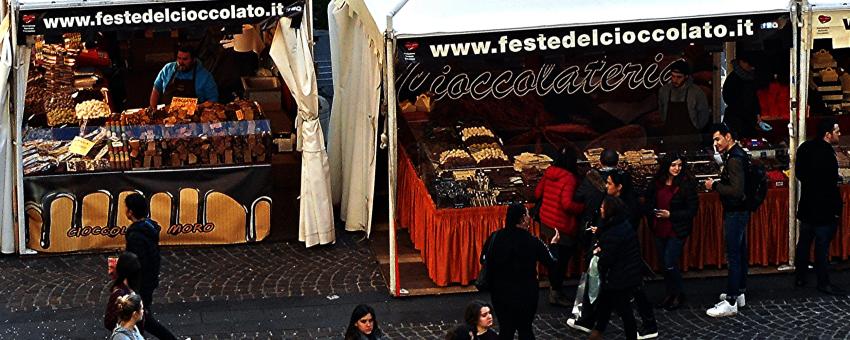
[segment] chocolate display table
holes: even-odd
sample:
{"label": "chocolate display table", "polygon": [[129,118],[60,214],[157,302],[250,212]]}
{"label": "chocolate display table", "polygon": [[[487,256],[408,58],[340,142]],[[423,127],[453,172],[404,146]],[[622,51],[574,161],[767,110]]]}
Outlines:
{"label": "chocolate display table", "polygon": [[[408,228],[414,247],[418,249],[427,268],[429,277],[440,287],[454,284],[469,285],[475,278],[479,270],[478,258],[487,236],[503,226],[507,206],[495,206],[454,209],[438,209],[429,194],[425,184],[418,176],[404,149],[399,151],[398,211],[397,226]],[[788,190],[784,188],[770,189],[761,208],[753,214],[748,230],[749,260],[752,266],[772,266],[788,262]],[[683,253],[683,270],[724,267],[725,263],[725,248],[722,224],[722,209],[718,195],[714,193],[701,193],[700,198],[700,207],[694,222],[693,232],[686,243]],[[845,204],[842,225],[831,247],[832,255],[845,259],[850,255],[850,208]],[[657,258],[652,232],[642,225],[639,232],[645,260],[657,268]],[[579,260],[575,259],[570,269],[570,276],[579,273]],[[850,201],[850,186],[844,186],[841,193],[845,201]]]}

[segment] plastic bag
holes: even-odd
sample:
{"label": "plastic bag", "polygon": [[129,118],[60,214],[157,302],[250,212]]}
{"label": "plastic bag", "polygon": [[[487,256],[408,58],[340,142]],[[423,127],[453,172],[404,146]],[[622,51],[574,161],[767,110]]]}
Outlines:
{"label": "plastic bag", "polygon": [[583,299],[586,287],[587,278],[588,276],[586,272],[582,274],[576,292],[574,303],[572,310],[572,314],[575,319],[579,319],[582,315],[583,303]]}
{"label": "plastic bag", "polygon": [[599,257],[596,255],[594,255],[590,262],[587,273],[588,277],[588,285],[587,287],[588,291],[589,301],[592,305],[594,303],[599,294],[600,288],[600,278],[598,268],[598,263]]}

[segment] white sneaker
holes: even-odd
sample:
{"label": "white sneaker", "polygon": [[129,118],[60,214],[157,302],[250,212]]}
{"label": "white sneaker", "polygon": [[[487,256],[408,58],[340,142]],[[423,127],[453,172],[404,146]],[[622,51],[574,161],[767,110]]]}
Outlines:
{"label": "white sneaker", "polygon": [[576,319],[574,318],[569,318],[567,321],[567,325],[572,328],[580,331],[586,333],[591,333],[590,329],[579,324],[576,324]]}
{"label": "white sneaker", "polygon": [[[745,294],[742,293],[742,294],[737,297],[735,306],[739,307],[745,307],[746,305]],[[727,293],[723,293],[719,295],[720,300],[726,300]]]}
{"label": "white sneaker", "polygon": [[713,308],[707,310],[706,315],[713,317],[718,317],[733,316],[737,314],[738,310],[737,306],[729,303],[727,300],[723,300],[715,305]]}

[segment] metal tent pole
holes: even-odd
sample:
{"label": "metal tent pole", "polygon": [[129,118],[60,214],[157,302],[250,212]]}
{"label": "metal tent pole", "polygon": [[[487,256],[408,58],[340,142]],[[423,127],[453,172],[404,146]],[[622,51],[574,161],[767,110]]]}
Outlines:
{"label": "metal tent pole", "polygon": [[800,43],[798,46],[799,57],[798,62],[799,81],[797,115],[791,118],[797,120],[797,137],[796,142],[792,147],[790,156],[791,160],[791,172],[789,182],[795,189],[791,197],[789,203],[789,219],[790,223],[789,234],[789,264],[793,266],[795,263],[795,250],[799,225],[795,215],[796,211],[796,207],[799,200],[799,191],[795,188],[799,188],[799,183],[797,180],[794,165],[797,156],[796,151],[798,145],[806,140],[806,120],[808,113],[808,101],[810,78],[810,51],[812,47],[812,34],[811,29],[812,11],[807,1],[803,1],[800,5],[800,22],[797,26],[801,28],[800,33]]}
{"label": "metal tent pole", "polygon": [[805,29],[802,8],[796,4],[792,4],[791,16],[792,22],[793,49],[790,53],[790,108],[788,129],[789,135],[789,156],[790,161],[789,168],[788,233],[788,264],[779,266],[779,271],[790,270],[794,268],[796,243],[796,202],[798,187],[793,163],[796,158],[797,147],[800,143],[799,136],[799,126],[797,118],[800,113],[805,111],[806,100],[800,98],[805,95],[800,90],[801,86],[808,81],[805,64],[801,62],[808,53],[804,43]]}
{"label": "metal tent pole", "polygon": [[387,100],[388,166],[389,196],[389,225],[390,277],[390,290],[392,295],[399,296],[401,291],[398,279],[397,264],[398,264],[396,244],[396,225],[395,221],[397,192],[398,139],[397,134],[397,104],[395,89],[395,71],[394,67],[395,35],[393,27],[393,18],[406,4],[410,0],[401,0],[386,17],[387,22],[385,36],[385,57],[384,61],[386,69],[385,84],[385,91]]}
{"label": "metal tent pole", "polygon": [[399,292],[397,288],[398,277],[397,268],[396,230],[395,219],[396,210],[397,170],[397,142],[396,99],[394,79],[395,78],[393,54],[394,48],[394,37],[392,21],[392,13],[387,16],[386,44],[385,58],[384,62],[386,66],[386,79],[385,90],[387,101],[388,151],[389,208],[389,243],[390,259],[389,263],[390,269],[390,290],[392,295],[398,296]]}

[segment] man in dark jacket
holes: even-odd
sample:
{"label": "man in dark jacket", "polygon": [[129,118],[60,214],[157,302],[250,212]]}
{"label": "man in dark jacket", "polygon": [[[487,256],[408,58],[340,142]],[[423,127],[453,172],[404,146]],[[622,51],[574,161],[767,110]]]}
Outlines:
{"label": "man in dark jacket", "polygon": [[488,279],[491,284],[490,296],[500,325],[500,339],[513,339],[516,332],[520,340],[534,339],[532,323],[537,310],[539,291],[539,282],[537,278],[537,262],[541,263],[550,269],[557,260],[557,247],[550,247],[560,241],[560,234],[556,232],[548,246],[528,231],[531,221],[527,208],[523,204],[516,203],[509,206],[506,215],[504,228],[495,232],[485,241],[480,260],[488,269]]}
{"label": "man in dark jacket", "polygon": [[754,137],[758,134],[756,128],[761,120],[761,109],[757,94],[757,88],[755,82],[755,68],[749,55],[741,54],[732,62],[733,66],[733,70],[726,79],[723,85],[722,92],[722,97],[727,106],[725,111],[723,120],[732,130],[737,132],[739,136],[750,137]]}
{"label": "man in dark jacket", "polygon": [[160,339],[176,339],[173,334],[155,320],[152,315],[152,301],[153,291],[158,287],[159,279],[161,258],[159,246],[159,240],[160,226],[154,221],[149,218],[149,204],[142,194],[134,193],[125,197],[126,215],[132,223],[125,233],[126,251],[136,254],[141,264],[141,282],[139,295],[141,295],[145,311],[145,330]]}
{"label": "man in dark jacket", "polygon": [[815,242],[815,267],[817,275],[817,290],[832,295],[846,295],[846,291],[830,283],[828,274],[829,264],[829,245],[837,229],[843,205],[838,186],[841,179],[838,173],[838,164],[832,145],[838,143],[840,135],[839,126],[834,119],[826,118],[818,124],[818,136],[804,143],[798,148],[795,164],[797,178],[801,183],[801,194],[796,216],[800,221],[799,237],[796,249],[796,286],[801,287],[806,285],[806,273],[808,268],[811,243]]}
{"label": "man in dark jacket", "polygon": [[728,273],[727,290],[725,294],[721,294],[721,301],[712,308],[707,311],[708,315],[714,317],[732,316],[737,314],[738,307],[743,307],[745,303],[744,293],[746,289],[746,280],[748,269],[748,253],[746,229],[750,219],[750,212],[745,203],[745,189],[746,171],[749,164],[749,156],[737,143],[729,127],[724,124],[717,124],[712,129],[712,136],[715,148],[718,152],[722,153],[724,164],[719,181],[709,180],[705,181],[705,188],[719,193],[723,211],[723,223],[726,246],[726,252]]}

